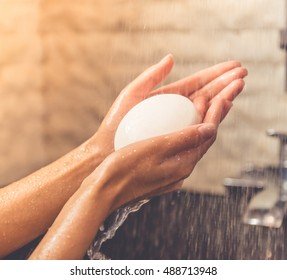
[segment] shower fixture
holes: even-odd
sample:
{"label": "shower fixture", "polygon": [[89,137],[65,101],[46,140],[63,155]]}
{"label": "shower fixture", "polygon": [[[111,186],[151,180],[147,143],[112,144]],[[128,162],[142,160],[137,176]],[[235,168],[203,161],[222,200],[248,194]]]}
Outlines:
{"label": "shower fixture", "polygon": [[281,226],[286,212],[287,190],[287,134],[279,132],[273,129],[268,129],[267,134],[268,136],[277,138],[280,142],[279,149],[279,163],[275,166],[267,166],[261,167],[249,165],[242,171],[239,177],[235,178],[225,178],[223,183],[228,193],[231,194],[235,192],[247,192],[252,196],[247,208],[243,216],[243,223],[253,225],[257,225],[278,228]]}

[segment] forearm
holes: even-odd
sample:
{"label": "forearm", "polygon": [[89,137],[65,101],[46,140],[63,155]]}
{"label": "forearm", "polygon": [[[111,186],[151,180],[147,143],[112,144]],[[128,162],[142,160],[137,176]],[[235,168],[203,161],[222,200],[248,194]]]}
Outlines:
{"label": "forearm", "polygon": [[[211,112],[218,111],[218,115],[213,122],[188,127],[178,132],[153,138],[153,142],[148,139],[125,147],[110,155],[82,182],[81,186],[69,200],[64,207],[47,233],[29,259],[81,259],[94,238],[99,227],[109,214],[117,208],[130,202],[152,195],[174,190],[177,188],[175,184],[188,176],[201,156],[210,145],[209,140],[216,134],[216,124],[221,115],[221,107],[214,103]],[[174,160],[180,154],[180,159]],[[204,143],[208,143],[207,148]]]}
{"label": "forearm", "polygon": [[108,182],[106,173],[102,176],[96,171],[93,173],[98,173],[92,181],[84,182],[71,198],[67,202],[51,227],[32,254],[29,259],[82,259],[95,236],[100,226],[109,214],[113,207],[114,201],[117,195],[116,186],[110,186]]}
{"label": "forearm", "polygon": [[94,143],[96,139],[92,138],[80,146],[56,161],[23,179],[16,182],[0,190],[0,253],[2,257],[21,247],[46,231],[53,222],[63,206],[79,187],[84,178],[90,174],[101,162],[103,159],[98,146]]}

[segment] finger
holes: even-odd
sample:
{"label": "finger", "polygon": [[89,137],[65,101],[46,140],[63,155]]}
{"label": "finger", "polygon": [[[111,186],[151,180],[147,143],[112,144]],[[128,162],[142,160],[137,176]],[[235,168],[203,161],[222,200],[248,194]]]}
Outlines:
{"label": "finger", "polygon": [[[170,146],[169,152],[163,155],[164,161],[161,163],[165,172],[171,170],[175,180],[184,179],[190,175],[194,167],[207,151],[216,139],[216,128],[220,123],[223,112],[225,112],[231,102],[229,101],[218,99],[211,104],[205,116],[205,123],[197,126],[191,126],[189,131],[181,131],[179,136],[173,139],[174,135],[170,135],[168,140],[174,144]],[[166,191],[172,191],[179,185],[173,184],[170,189],[167,187]],[[164,192],[164,190],[160,190],[160,192]]]}
{"label": "finger", "polygon": [[[162,182],[166,185],[172,182],[174,183],[180,181],[178,180],[183,180],[189,176],[198,162],[206,152],[211,145],[214,141],[215,137],[211,137],[211,139],[201,143],[196,147],[186,151],[179,153],[172,157],[168,157],[165,161],[161,162],[160,165],[162,169],[161,173],[163,174]],[[169,180],[164,181],[165,177]]]}
{"label": "finger", "polygon": [[242,67],[237,67],[225,73],[221,76],[215,79],[198,91],[192,96],[193,98],[199,95],[207,95],[210,100],[223,90],[227,86],[234,81],[239,79],[243,79],[248,73],[246,69]]}
{"label": "finger", "polygon": [[143,100],[152,89],[162,81],[164,80],[171,70],[173,66],[173,57],[170,53],[169,55],[165,56],[160,62],[152,66],[146,70],[127,86],[124,91],[133,92],[137,92],[137,96],[141,96]]}
{"label": "finger", "polygon": [[222,111],[221,118],[220,122],[222,122],[225,118],[232,107],[233,106],[232,102],[228,100],[224,100],[224,106]]}
{"label": "finger", "polygon": [[[198,96],[193,102],[199,115],[200,115],[200,120],[203,120],[208,110],[208,108],[212,102],[209,102],[207,97],[205,96]],[[223,96],[219,96],[215,97],[213,101],[214,102],[214,100],[218,100],[219,98],[223,101],[219,101],[223,103],[223,107],[221,113],[221,119],[220,123],[225,118],[229,111],[232,107],[233,106],[232,102],[227,99],[223,98],[225,97],[225,94],[221,95]],[[219,109],[214,109],[215,111]]]}
{"label": "finger", "polygon": [[123,89],[121,93],[117,98],[112,107],[109,111],[104,121],[111,129],[113,132],[117,127],[119,123],[126,113],[133,107],[148,96],[150,91],[160,82],[166,77],[171,70],[173,65],[173,59],[172,55],[167,55],[158,63],[152,66],[146,70],[133,81],[125,88]]}
{"label": "finger", "polygon": [[[160,158],[164,160],[171,157],[176,157],[189,151],[194,150],[210,139],[216,137],[217,128],[221,120],[224,110],[225,100],[218,99],[213,102],[210,106],[206,114],[204,119],[204,123],[196,125],[191,126],[176,132],[164,136],[160,136],[158,140],[155,137],[153,142],[158,141],[158,152],[163,154]],[[201,153],[199,153],[198,157],[201,158]],[[197,160],[197,157],[194,157],[195,161]],[[166,148],[168,145],[168,149]]]}
{"label": "finger", "polygon": [[[205,121],[213,123],[217,128],[219,124],[224,119],[229,111],[232,107],[232,103],[231,101],[222,99],[224,100],[215,100],[209,109],[207,115],[206,113]],[[214,136],[209,138],[209,139],[201,144],[198,148],[197,160],[200,160],[207,151],[212,145],[214,142],[216,138],[216,134],[214,134]]]}
{"label": "finger", "polygon": [[195,162],[194,164],[196,164],[206,153],[213,144],[215,142],[216,138],[216,136],[214,136],[203,143],[198,147]]}
{"label": "finger", "polygon": [[[174,133],[164,136],[159,146],[162,153],[162,158],[173,157],[179,154],[195,148],[212,137],[216,134],[216,130],[215,126],[211,123],[203,123],[205,124],[194,125],[186,128]],[[168,145],[168,149],[166,148]]]}
{"label": "finger", "polygon": [[225,100],[219,98],[214,100],[213,101],[208,109],[203,122],[208,124],[212,124],[217,128],[221,120],[223,113],[225,104]]}
{"label": "finger", "polygon": [[201,88],[224,73],[233,69],[241,66],[240,62],[234,61],[230,61],[226,62],[223,62],[208,68],[200,71],[193,75],[187,77],[178,81],[165,86],[159,88],[153,91],[152,90],[152,95],[163,93],[179,93],[188,96],[195,91]]}
{"label": "finger", "polygon": [[143,197],[141,198],[151,198],[156,196],[165,194],[178,190],[182,187],[183,183],[183,180],[181,180],[176,182],[175,182],[164,186],[158,189],[152,191],[148,193]]}
{"label": "finger", "polygon": [[245,84],[244,80],[240,79],[236,79],[226,86],[221,92],[217,94],[214,98],[220,98],[232,101],[236,98],[243,89],[245,85]]}
{"label": "finger", "polygon": [[200,118],[200,123],[203,120],[206,113],[208,109],[209,105],[209,101],[207,97],[203,95],[194,99],[193,102],[198,114],[199,114]]}

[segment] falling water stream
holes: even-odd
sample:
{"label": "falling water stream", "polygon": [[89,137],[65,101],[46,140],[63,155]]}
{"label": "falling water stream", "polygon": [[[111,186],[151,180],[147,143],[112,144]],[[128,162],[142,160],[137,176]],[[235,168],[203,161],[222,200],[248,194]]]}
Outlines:
{"label": "falling water stream", "polygon": [[137,202],[131,203],[126,206],[120,208],[115,211],[104,223],[100,228],[98,233],[95,239],[91,245],[87,252],[88,257],[92,260],[103,260],[110,259],[105,254],[101,253],[101,247],[104,242],[114,237],[116,232],[120,226],[124,223],[130,213],[138,211],[141,207],[150,200],[146,199]]}

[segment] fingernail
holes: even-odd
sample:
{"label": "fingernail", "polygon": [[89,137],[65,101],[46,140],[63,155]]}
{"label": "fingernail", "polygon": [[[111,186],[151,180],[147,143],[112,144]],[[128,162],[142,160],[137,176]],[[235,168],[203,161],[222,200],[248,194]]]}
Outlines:
{"label": "fingernail", "polygon": [[163,63],[168,61],[169,60],[173,57],[172,54],[169,54],[167,55],[163,58],[161,59],[159,63]]}
{"label": "fingernail", "polygon": [[201,124],[198,128],[198,130],[200,133],[204,138],[208,138],[212,137],[215,133],[216,132],[216,128],[214,124],[208,123],[203,123],[205,124]]}

